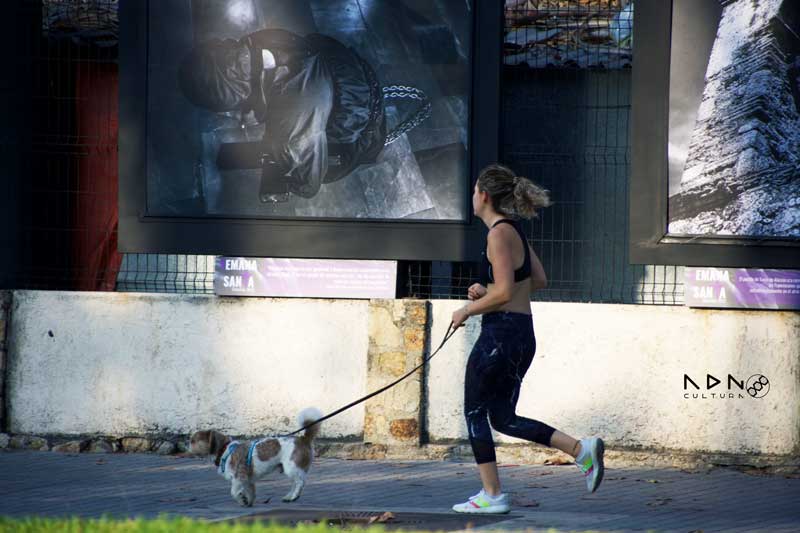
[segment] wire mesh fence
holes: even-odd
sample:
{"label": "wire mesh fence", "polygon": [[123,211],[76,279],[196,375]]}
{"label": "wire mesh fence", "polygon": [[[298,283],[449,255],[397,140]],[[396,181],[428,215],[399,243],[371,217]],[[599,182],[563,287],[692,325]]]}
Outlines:
{"label": "wire mesh fence", "polygon": [[548,288],[537,293],[535,299],[554,301],[674,304],[682,302],[682,271],[677,267],[630,265],[628,258],[628,229],[630,158],[629,122],[631,107],[631,74],[633,66],[633,2],[625,0],[507,0],[504,50],[502,155],[506,164],[550,190],[555,203],[528,226],[529,239],[541,258],[550,282]]}
{"label": "wire mesh fence", "polygon": [[[550,190],[555,203],[525,227],[530,242],[541,259],[550,280],[547,288],[536,292],[533,299],[547,301],[661,304],[672,305],[683,303],[683,267],[628,264],[628,191],[630,168],[629,122],[631,106],[631,74],[633,54],[633,2],[626,0],[506,0],[505,17],[501,160],[517,172]],[[428,297],[462,297],[477,275],[474,264],[408,264],[408,293]]]}
{"label": "wire mesh fence", "polygon": [[[681,304],[683,293],[682,267],[629,265],[627,252],[630,157],[629,127],[633,38],[632,2],[624,0],[507,0],[504,52],[501,161],[550,190],[555,203],[527,226],[527,233],[548,274],[549,286],[533,297],[545,301]],[[6,37],[16,59],[14,67],[0,77],[0,89],[14,105],[0,135],[0,154],[18,180],[6,180],[4,212],[8,227],[17,229],[5,238],[2,250],[14,259],[5,263],[0,286],[12,288],[133,291],[213,294],[214,260],[212,256],[149,254],[119,254],[116,250],[117,214],[117,0],[16,0],[16,33]],[[398,297],[463,298],[468,286],[477,280],[477,264],[402,260],[398,266]]]}
{"label": "wire mesh fence", "polygon": [[[9,63],[0,75],[6,108],[2,114],[0,153],[6,172],[3,182],[5,190],[0,201],[6,229],[2,249],[4,259],[2,267],[3,286],[41,289],[114,290],[120,257],[116,250],[117,182],[117,46],[98,46],[95,40],[98,30],[93,17],[81,17],[79,11],[72,10],[76,24],[92,24],[91,32],[83,38],[75,24],[65,33],[64,19],[55,14],[56,3],[63,7],[66,2],[38,2],[18,0],[10,3],[10,20],[15,21],[2,33]],[[83,5],[85,13],[103,2],[72,2]]]}

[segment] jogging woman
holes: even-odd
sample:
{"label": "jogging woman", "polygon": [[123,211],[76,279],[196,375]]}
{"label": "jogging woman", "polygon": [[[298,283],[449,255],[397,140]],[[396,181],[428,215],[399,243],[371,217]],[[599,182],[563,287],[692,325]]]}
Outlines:
{"label": "jogging woman", "polygon": [[474,212],[489,228],[486,251],[482,263],[481,283],[473,284],[468,290],[469,303],[452,314],[453,327],[460,327],[469,316],[482,315],[481,331],[468,359],[465,377],[464,410],[470,443],[477,463],[483,489],[465,502],[453,506],[453,511],[467,513],[506,513],[511,509],[508,495],[502,492],[497,469],[492,428],[504,434],[556,448],[572,456],[585,477],[588,491],[593,493],[602,481],[604,444],[601,438],[575,439],[542,422],[518,416],[515,411],[523,378],[532,361],[536,348],[529,293],[546,286],[547,280],[541,262],[528,244],[518,220],[535,218],[537,209],[550,205],[548,192],[502,165],[491,165],[481,172],[475,186],[472,199]]}

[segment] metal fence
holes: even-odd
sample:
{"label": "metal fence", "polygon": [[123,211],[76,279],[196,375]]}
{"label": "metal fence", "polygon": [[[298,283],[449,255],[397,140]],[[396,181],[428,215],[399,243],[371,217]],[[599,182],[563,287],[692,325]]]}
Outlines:
{"label": "metal fence", "polygon": [[[0,282],[3,287],[44,289],[113,290],[120,257],[116,252],[117,180],[117,65],[116,30],[111,17],[116,1],[78,2],[13,0],[7,4],[5,23],[0,38],[6,61],[0,76],[0,90],[4,107],[0,120],[0,158],[3,174],[0,214],[4,229],[0,246]],[[68,4],[81,5],[83,9],[67,9]],[[107,7],[107,16],[100,16],[100,7]]]}
{"label": "metal fence", "polygon": [[527,227],[531,243],[540,256],[550,279],[550,286],[536,295],[536,299],[553,301],[676,304],[682,301],[682,269],[628,264],[628,224],[630,160],[629,122],[631,107],[631,79],[633,52],[633,3],[628,0],[507,0],[503,90],[503,160],[520,174],[532,179],[551,191],[555,203]]}
{"label": "metal fence", "polygon": [[[551,191],[555,204],[527,226],[527,233],[548,274],[550,287],[536,293],[535,299],[549,301],[681,304],[683,291],[681,267],[628,265],[628,190],[630,167],[629,127],[632,41],[630,1],[622,0],[507,0],[503,84],[502,161]],[[209,256],[116,253],[117,181],[117,89],[116,0],[73,1],[82,9],[66,9],[67,2],[17,0],[16,32],[7,43],[15,53],[15,67],[0,88],[21,103],[0,136],[0,154],[12,172],[27,179],[6,180],[5,218],[15,235],[7,235],[1,251],[8,252],[1,285],[13,288],[134,291],[184,293],[213,293],[214,260]],[[477,265],[470,263],[399,261],[398,297],[461,298],[477,276]]]}

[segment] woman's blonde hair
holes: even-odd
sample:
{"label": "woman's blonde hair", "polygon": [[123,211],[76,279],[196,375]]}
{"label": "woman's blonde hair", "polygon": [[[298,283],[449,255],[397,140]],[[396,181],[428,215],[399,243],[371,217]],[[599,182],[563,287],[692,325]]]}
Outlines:
{"label": "woman's blonde hair", "polygon": [[538,217],[537,210],[552,204],[549,195],[549,191],[540,187],[525,177],[518,176],[508,167],[498,164],[493,164],[484,168],[480,173],[477,182],[478,190],[488,193],[493,207],[499,213],[512,218],[522,218],[529,219]]}

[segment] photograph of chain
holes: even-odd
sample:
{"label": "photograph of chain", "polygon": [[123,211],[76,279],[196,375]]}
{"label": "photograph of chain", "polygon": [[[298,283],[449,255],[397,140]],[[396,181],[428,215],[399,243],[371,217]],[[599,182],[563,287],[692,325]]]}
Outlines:
{"label": "photograph of chain", "polygon": [[383,98],[387,101],[395,99],[408,99],[420,101],[420,105],[414,114],[410,117],[402,122],[395,128],[387,134],[384,145],[387,146],[422,123],[430,117],[431,109],[431,105],[426,94],[422,91],[414,87],[399,85],[394,85],[382,88]]}

